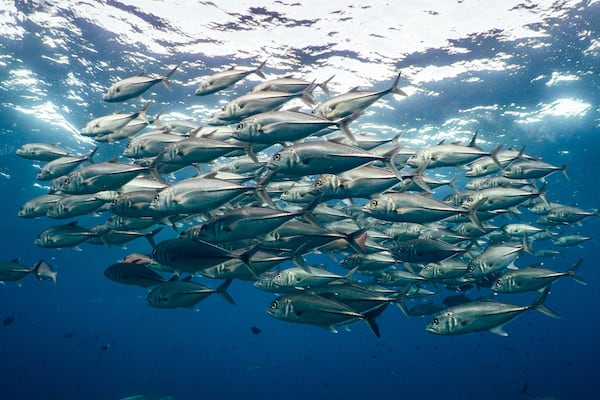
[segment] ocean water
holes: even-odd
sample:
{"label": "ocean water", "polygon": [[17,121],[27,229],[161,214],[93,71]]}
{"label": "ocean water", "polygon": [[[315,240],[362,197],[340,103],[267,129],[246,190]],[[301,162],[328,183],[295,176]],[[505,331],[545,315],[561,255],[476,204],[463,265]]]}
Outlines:
{"label": "ocean water", "polygon": [[[0,285],[0,386],[2,399],[117,399],[133,395],[169,395],[178,400],[239,398],[250,399],[400,398],[421,399],[590,399],[598,393],[600,275],[597,258],[600,248],[597,240],[562,249],[563,255],[543,260],[544,266],[562,272],[582,257],[579,273],[589,284],[585,287],[567,278],[556,281],[546,304],[563,317],[555,320],[531,310],[506,326],[507,338],[485,332],[453,337],[436,336],[424,331],[429,317],[406,317],[393,305],[378,318],[382,338],[375,338],[364,323],[353,324],[351,331],[334,334],[319,327],[286,323],[272,318],[264,311],[275,295],[255,289],[249,282],[234,281],[229,290],[238,305],[232,306],[218,296],[210,297],[193,309],[160,310],[145,305],[145,289],[118,284],[103,277],[104,269],[130,252],[151,252],[148,242],[138,239],[121,248],[82,244],[79,249],[50,250],[36,246],[33,241],[40,231],[58,222],[48,218],[24,219],[16,217],[23,202],[48,190],[34,178],[41,163],[16,157],[16,148],[30,142],[58,143],[76,153],[89,152],[96,144],[78,133],[90,119],[122,110],[132,113],[151,99],[150,115],[166,120],[186,117],[204,125],[225,102],[252,89],[262,79],[252,76],[231,88],[207,97],[193,96],[200,77],[231,66],[254,67],[267,60],[264,72],[269,79],[290,74],[319,82],[335,74],[329,88],[334,95],[355,87],[385,89],[400,72],[400,86],[409,96],[385,96],[350,126],[353,131],[387,138],[404,131],[399,143],[418,149],[445,140],[467,142],[476,130],[481,147],[514,146],[557,166],[567,163],[567,175],[556,173],[547,178],[546,195],[549,200],[593,210],[600,206],[597,169],[600,165],[600,4],[596,1],[412,1],[397,2],[319,1],[225,2],[125,0],[121,1],[4,1],[0,3],[0,160],[2,260],[20,259],[26,266],[45,258],[58,272],[58,283],[37,282],[33,276]],[[101,101],[104,90],[119,79],[139,73],[164,74],[174,65],[180,66],[172,77],[172,92],[158,85],[139,98],[115,105]],[[600,224],[596,217],[563,228],[570,233],[596,237]],[[123,152],[124,143],[100,143],[96,160],[107,160]],[[344,272],[326,255],[310,255],[312,261],[326,263],[333,271]],[[531,295],[501,297],[518,304],[530,304]],[[107,216],[77,218],[85,226],[101,223]],[[470,289],[466,294],[473,298],[489,294],[489,290]],[[156,240],[174,237],[175,233],[165,227]],[[205,285],[216,288],[218,282],[198,278]],[[448,179],[447,171],[440,171],[431,176]],[[516,264],[534,262],[523,255]],[[318,102],[328,97],[318,91]]]}

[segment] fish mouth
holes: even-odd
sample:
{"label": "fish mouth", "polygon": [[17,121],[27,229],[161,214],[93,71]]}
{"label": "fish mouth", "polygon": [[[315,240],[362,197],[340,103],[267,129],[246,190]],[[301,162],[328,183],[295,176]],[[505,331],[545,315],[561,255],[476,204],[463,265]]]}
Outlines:
{"label": "fish mouth", "polygon": [[434,327],[430,325],[429,324],[426,328],[426,331],[430,333],[437,334],[440,332]]}

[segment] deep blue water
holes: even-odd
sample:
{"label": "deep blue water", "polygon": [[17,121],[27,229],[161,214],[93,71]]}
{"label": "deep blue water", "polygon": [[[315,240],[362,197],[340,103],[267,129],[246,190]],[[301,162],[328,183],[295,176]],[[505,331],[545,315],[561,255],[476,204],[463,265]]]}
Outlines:
{"label": "deep blue water", "polygon": [[[547,179],[547,199],[587,209],[599,208],[600,112],[600,5],[596,2],[527,2],[504,7],[497,26],[478,31],[460,26],[474,20],[450,20],[451,29],[443,30],[456,9],[468,15],[486,12],[482,4],[466,1],[439,8],[413,5],[404,9],[376,4],[364,10],[350,2],[320,10],[309,1],[298,6],[280,3],[231,6],[180,2],[193,10],[198,32],[184,32],[191,15],[162,15],[157,2],[103,2],[51,4],[20,1],[0,6],[0,160],[2,260],[19,258],[27,265],[46,258],[59,272],[57,285],[32,278],[0,286],[0,321],[12,316],[15,322],[0,326],[0,384],[3,399],[115,399],[136,394],[166,394],[178,399],[215,398],[345,398],[478,399],[593,398],[598,389],[600,274],[596,268],[599,243],[595,240],[563,250],[564,256],[543,260],[548,268],[564,271],[578,258],[585,260],[579,272],[589,284],[584,287],[567,278],[557,281],[547,303],[563,317],[557,320],[529,311],[506,326],[508,338],[486,332],[455,337],[434,336],[424,331],[428,317],[408,318],[392,306],[378,318],[383,337],[376,339],[365,324],[354,324],[351,332],[330,333],[318,327],[285,323],[272,318],[264,311],[274,295],[256,290],[249,282],[234,281],[229,290],[238,305],[232,307],[216,295],[199,304],[199,311],[154,309],[145,304],[146,290],[114,283],[103,276],[104,269],[132,251],[150,252],[149,244],[141,239],[127,244],[127,250],[81,244],[81,251],[42,249],[32,242],[39,232],[57,222],[46,218],[27,220],[16,217],[23,202],[46,191],[34,184],[38,163],[15,156],[15,149],[28,142],[56,142],[78,153],[94,147],[76,133],[90,118],[118,111],[140,109],[139,98],[120,104],[102,103],[102,91],[118,78],[144,71],[155,74],[165,73],[169,65],[181,64],[173,79],[173,93],[158,85],[143,98],[152,99],[151,116],[163,110],[163,118],[187,116],[203,124],[225,101],[249,90],[259,79],[246,80],[232,89],[201,99],[193,95],[195,81],[209,71],[232,65],[251,67],[269,57],[265,72],[270,78],[291,73],[318,81],[337,71],[331,90],[339,94],[354,86],[386,88],[399,70],[403,72],[401,86],[410,94],[405,98],[385,98],[351,128],[390,137],[394,129],[406,131],[403,139],[408,147],[417,148],[443,140],[466,140],[477,130],[483,146],[526,146],[526,152],[558,166],[567,163],[568,180],[558,172]],[[600,226],[597,217],[569,227],[569,232],[595,237]],[[122,152],[124,144],[100,144],[97,158],[104,161]],[[388,27],[361,15],[394,14],[404,23]],[[538,17],[527,25],[530,35],[513,33],[525,19],[505,20],[519,12]],[[80,218],[82,226],[100,223],[102,216]],[[314,261],[328,263],[333,270],[340,271],[327,256],[311,256]],[[528,304],[532,296],[509,297],[515,303]],[[410,28],[415,19],[425,21],[421,31]],[[472,288],[467,294],[475,298],[488,292]],[[165,228],[158,239],[175,236]],[[533,259],[523,256],[517,264],[525,265]],[[443,23],[429,20],[435,11]],[[218,282],[198,279],[214,288]],[[346,17],[358,22],[349,28]]]}

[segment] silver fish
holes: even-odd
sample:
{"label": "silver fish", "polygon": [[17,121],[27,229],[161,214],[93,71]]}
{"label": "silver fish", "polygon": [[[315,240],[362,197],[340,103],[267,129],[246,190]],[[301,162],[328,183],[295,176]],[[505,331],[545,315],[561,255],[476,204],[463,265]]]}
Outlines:
{"label": "silver fish", "polygon": [[88,122],[81,130],[81,134],[85,136],[92,136],[104,134],[109,134],[114,132],[128,124],[131,121],[139,117],[147,121],[146,111],[151,104],[152,103],[147,103],[140,111],[128,114],[124,113],[117,113],[96,118]]}
{"label": "silver fish", "polygon": [[397,86],[400,78],[400,74],[397,75],[390,88],[380,91],[365,91],[355,88],[344,94],[332,97],[319,105],[312,111],[314,115],[331,120],[335,120],[349,116],[363,111],[368,107],[384,96],[390,93],[406,96],[406,94]]}
{"label": "silver fish", "polygon": [[568,276],[580,284],[588,284],[581,277],[577,275],[577,270],[582,263],[582,259],[580,259],[575,263],[565,272],[559,272],[537,267],[529,267],[507,272],[498,278],[491,287],[492,290],[502,293],[514,293],[541,290],[551,284],[556,280],[562,277]]}
{"label": "silver fish", "polygon": [[374,327],[375,321],[364,314],[358,313],[348,306],[338,301],[314,294],[308,293],[302,293],[300,294],[293,294],[279,297],[270,304],[267,309],[267,313],[275,318],[289,322],[314,325],[322,327],[334,333],[337,333],[336,327],[340,326],[344,326],[360,320],[364,320],[372,327],[372,331],[377,335],[379,329]]}
{"label": "silver fish", "polygon": [[78,225],[77,221],[74,221],[68,224],[53,226],[42,231],[36,238],[34,242],[37,246],[48,248],[57,248],[74,247],[86,241],[91,237],[99,236],[98,234]]}
{"label": "silver fish", "polygon": [[385,160],[384,157],[374,155],[357,147],[328,142],[308,142],[304,143],[298,143],[284,148],[274,155],[271,160],[267,165],[267,169],[272,170],[285,175],[300,176],[328,173],[340,173],[376,160]]}
{"label": "silver fish", "polygon": [[457,335],[483,331],[488,331],[503,336],[507,336],[507,333],[502,329],[504,325],[525,311],[533,309],[537,310],[549,316],[558,318],[558,315],[543,304],[546,299],[549,292],[549,287],[529,306],[520,306],[504,303],[488,301],[474,301],[451,307],[434,314],[431,320],[426,327],[427,332],[443,335]]}
{"label": "silver fish", "polygon": [[223,215],[215,217],[206,223],[196,226],[190,227],[183,231],[180,236],[195,239],[199,239],[214,243],[220,243],[253,238],[257,238],[272,231],[288,221],[302,214],[303,213],[292,213],[266,207],[245,207],[238,209],[230,210]]}
{"label": "silver fish", "polygon": [[235,300],[228,294],[227,289],[233,280],[226,280],[215,289],[211,289],[198,283],[187,280],[181,280],[179,281],[172,281],[158,285],[151,290],[147,296],[147,302],[150,306],[158,308],[192,308],[198,303],[214,293],[218,294],[231,304],[235,304]]}
{"label": "silver fish", "polygon": [[44,181],[51,180],[70,173],[78,167],[84,162],[89,161],[90,163],[92,158],[98,149],[97,146],[93,151],[86,155],[80,156],[66,156],[50,161],[41,168],[36,177],[37,180]]}
{"label": "silver fish", "polygon": [[241,194],[256,189],[251,186],[247,186],[221,180],[206,178],[189,178],[167,187],[156,194],[154,199],[150,205],[150,209],[170,214],[208,212],[226,203]]}
{"label": "silver fish", "polygon": [[299,98],[311,106],[314,102],[310,94],[311,88],[306,90],[298,93],[292,93],[264,91],[246,94],[238,97],[232,100],[223,107],[222,110],[213,115],[209,122],[209,125],[225,125],[237,122],[256,114],[275,110],[293,99]]}
{"label": "silver fish", "polygon": [[255,74],[264,79],[266,78],[261,70],[264,66],[267,60],[266,60],[256,68],[247,70],[237,69],[233,67],[227,70],[221,71],[206,77],[202,78],[195,92],[195,95],[202,96],[214,93],[229,87],[248,76],[248,75]]}
{"label": "silver fish", "polygon": [[120,102],[134,98],[142,94],[157,83],[162,82],[167,89],[171,91],[172,89],[168,79],[177,70],[178,66],[176,66],[161,77],[155,78],[141,74],[122,79],[115,83],[107,89],[103,96],[103,100],[107,102]]}
{"label": "silver fish", "polygon": [[315,84],[312,82],[297,78],[290,75],[282,78],[276,78],[260,83],[253,88],[250,92],[267,91],[275,91],[291,93],[296,93],[301,92],[312,85],[319,88],[328,94],[329,92],[327,85],[334,77],[334,75],[322,82]]}
{"label": "silver fish", "polygon": [[24,145],[23,145],[16,150],[16,154],[21,157],[27,159],[41,161],[51,161],[61,157],[65,157],[71,155],[68,151],[59,146],[55,144],[39,143],[29,143]]}

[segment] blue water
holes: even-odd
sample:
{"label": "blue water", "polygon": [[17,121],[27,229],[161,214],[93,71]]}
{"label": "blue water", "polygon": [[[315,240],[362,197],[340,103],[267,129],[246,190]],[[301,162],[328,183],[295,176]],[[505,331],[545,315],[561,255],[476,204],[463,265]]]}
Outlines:
{"label": "blue water", "polygon": [[[173,93],[158,85],[143,98],[154,102],[149,113],[206,122],[223,102],[249,90],[259,79],[255,77],[219,94],[198,99],[193,93],[197,78],[229,65],[252,67],[269,58],[265,71],[270,77],[292,73],[305,78],[322,80],[337,71],[331,90],[339,94],[354,86],[386,88],[399,70],[404,74],[400,85],[410,96],[386,98],[351,127],[389,137],[397,130],[405,130],[404,143],[413,149],[443,140],[466,140],[477,130],[483,146],[526,146],[526,152],[558,166],[568,162],[568,180],[558,172],[548,178],[547,199],[587,209],[599,208],[600,124],[600,5],[596,2],[530,2],[505,5],[495,24],[478,31],[462,26],[479,19],[454,17],[456,10],[495,22],[481,3],[464,1],[437,9],[408,2],[406,7],[373,5],[362,10],[360,2],[320,7],[312,2],[228,5],[179,1],[180,12],[165,13],[164,2],[108,1],[48,4],[43,2],[18,1],[0,6],[0,162],[2,259],[20,258],[27,265],[46,258],[59,272],[57,285],[32,278],[0,286],[0,321],[13,316],[13,323],[0,325],[0,386],[2,399],[118,399],[133,394],[172,395],[175,399],[244,398],[323,399],[327,398],[494,399],[590,399],[598,392],[600,273],[597,268],[598,241],[564,249],[564,256],[545,260],[545,267],[563,271],[579,258],[584,260],[579,272],[590,285],[583,286],[564,278],[556,283],[547,303],[563,317],[559,321],[531,311],[507,325],[508,338],[486,332],[456,337],[434,336],[424,331],[428,318],[408,318],[392,306],[378,318],[383,337],[376,339],[365,324],[354,324],[351,332],[330,333],[318,327],[285,323],[272,318],[264,311],[274,295],[256,290],[248,282],[234,281],[229,290],[238,305],[232,306],[216,295],[199,304],[199,311],[154,309],[145,304],[146,290],[106,280],[103,270],[130,252],[150,252],[149,244],[142,240],[127,243],[127,250],[82,244],[80,249],[45,250],[32,243],[39,232],[57,222],[47,218],[23,220],[16,213],[25,201],[46,191],[34,182],[38,164],[13,154],[20,145],[31,142],[55,142],[81,154],[95,147],[76,133],[89,119],[121,110],[134,111],[144,102],[138,98],[119,105],[102,103],[102,92],[119,78],[142,72],[160,74],[176,63],[181,67],[172,77]],[[569,228],[571,233],[593,236],[599,231],[599,219],[590,218]],[[123,144],[101,144],[96,158],[103,161],[121,153]],[[77,219],[85,226],[103,222],[103,216]],[[535,16],[534,22],[524,19],[506,20],[518,13]],[[326,256],[313,257],[339,271]],[[526,305],[532,298],[517,296],[510,299]],[[467,294],[474,298],[487,293],[473,288]],[[165,228],[158,240],[175,236]],[[398,24],[388,26],[390,14],[397,16]],[[193,24],[199,27],[195,33],[184,31]],[[529,34],[517,34],[526,23]],[[198,278],[212,288],[218,283]]]}

